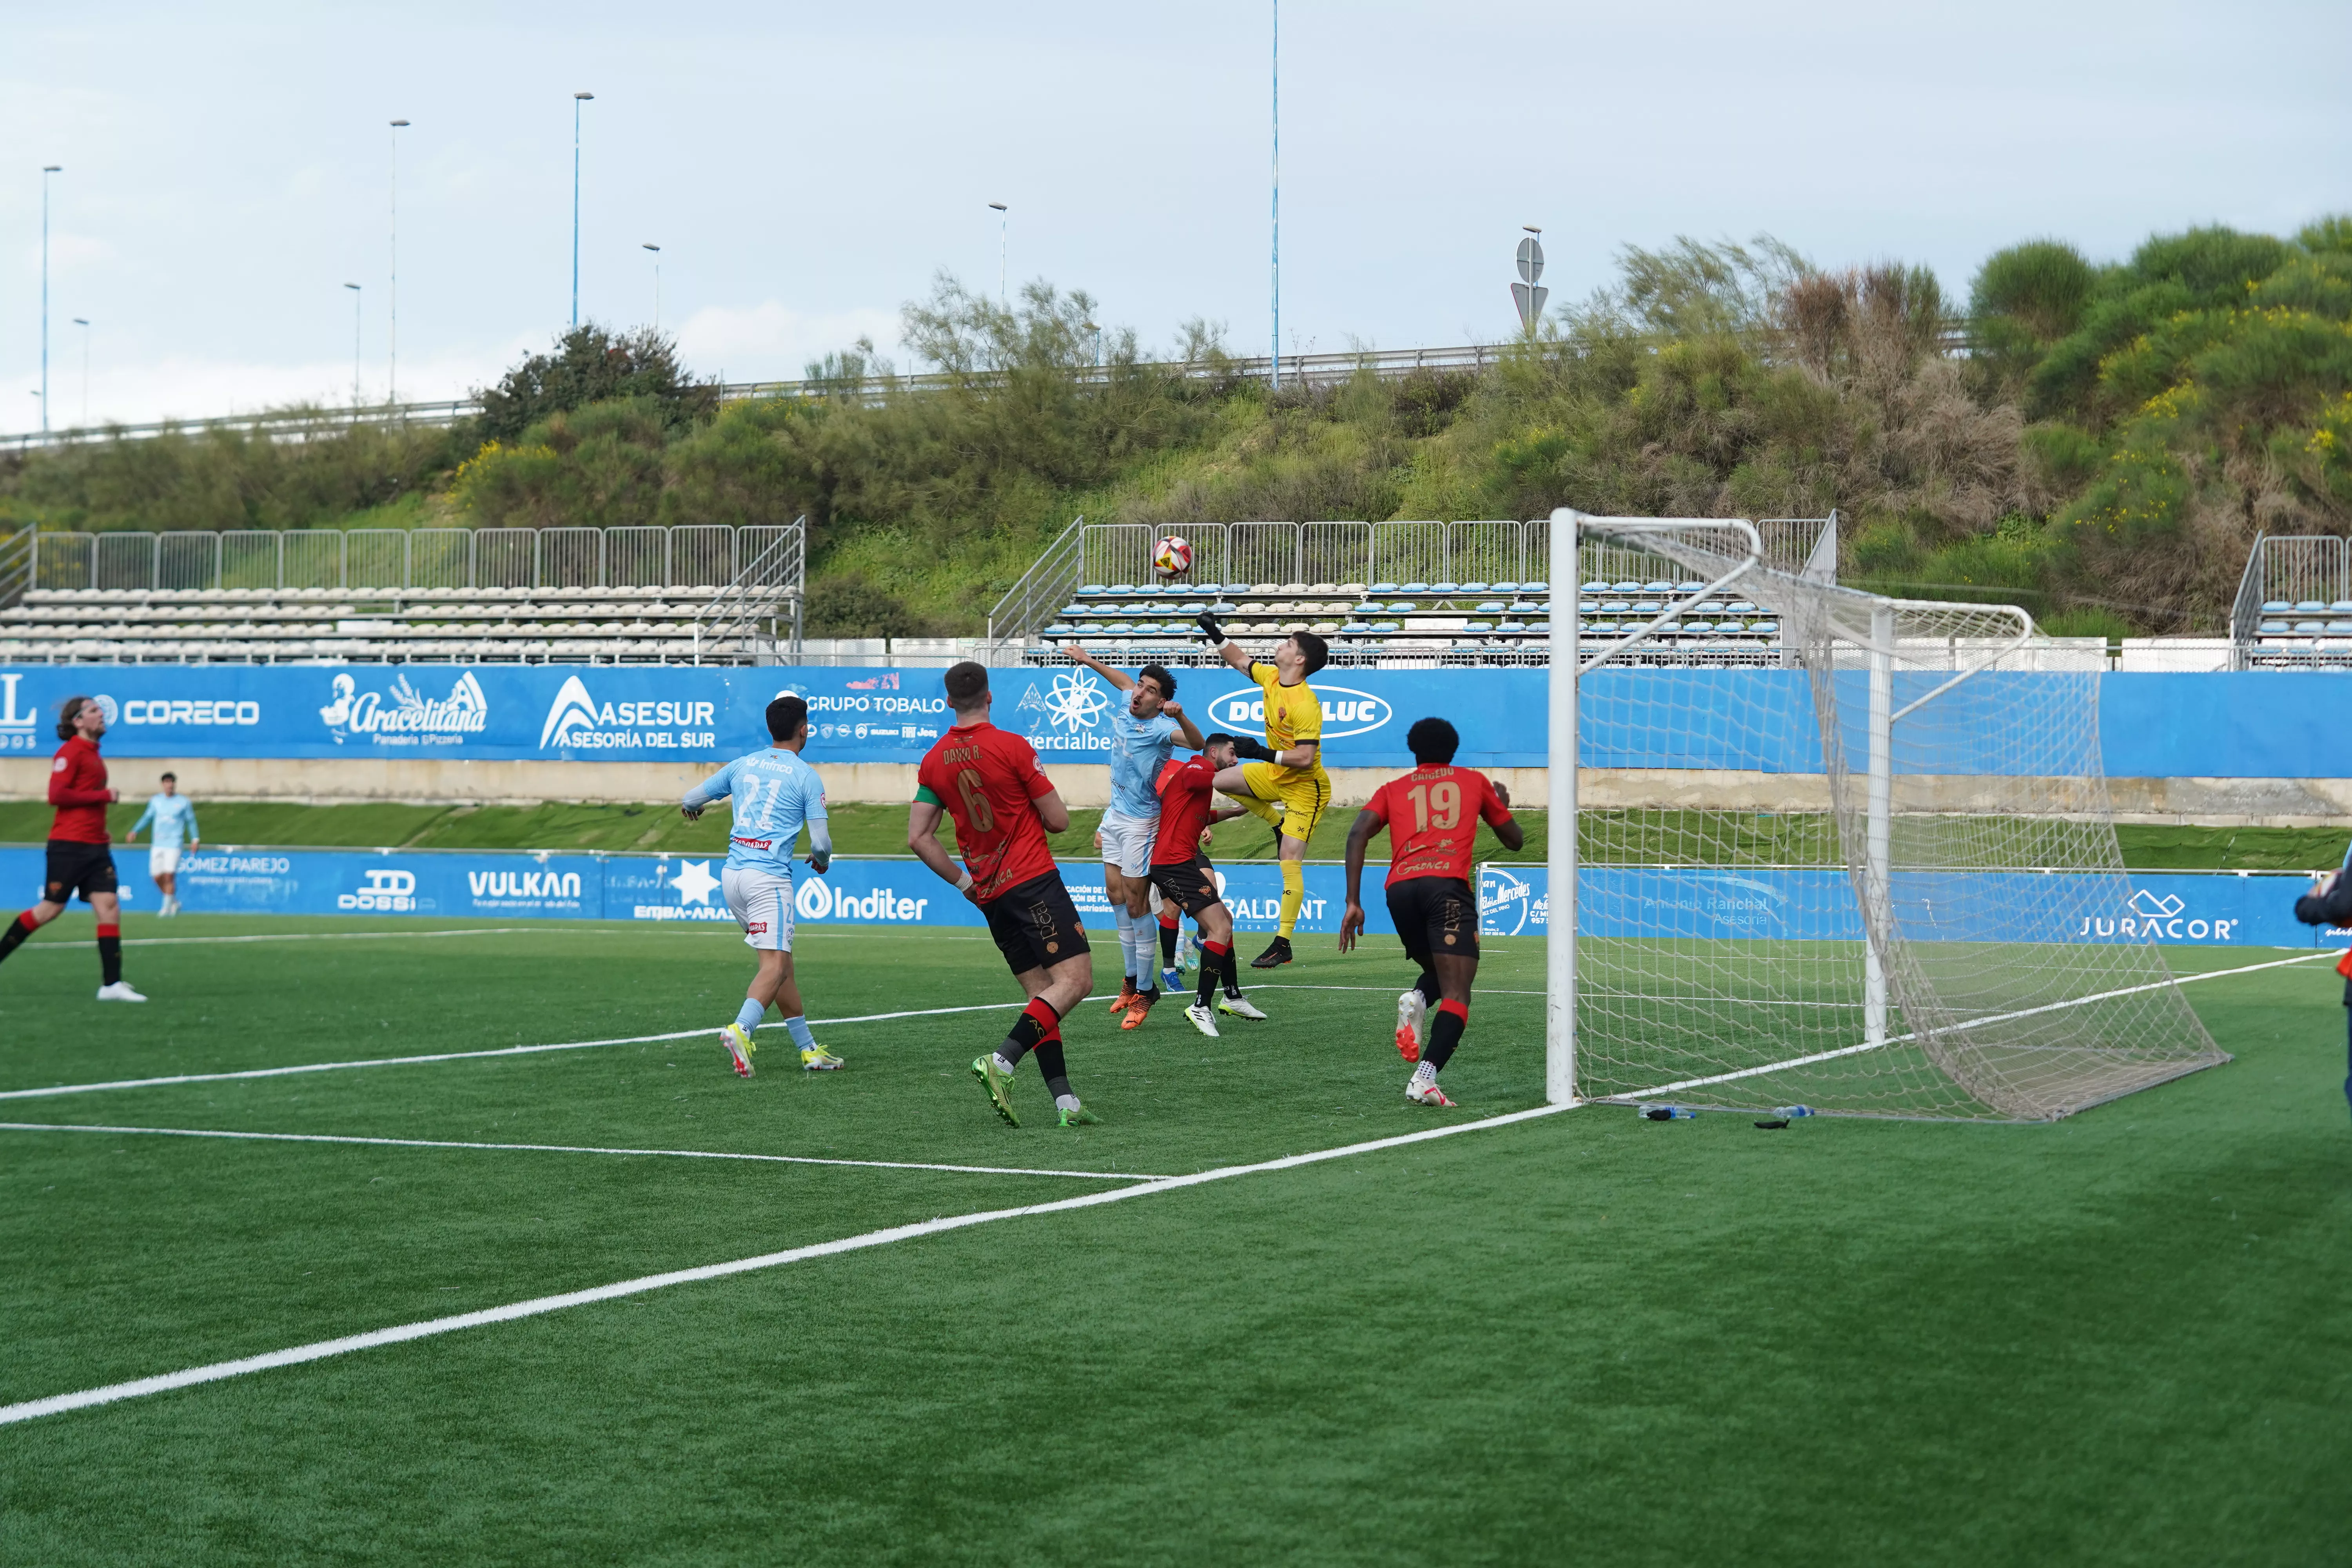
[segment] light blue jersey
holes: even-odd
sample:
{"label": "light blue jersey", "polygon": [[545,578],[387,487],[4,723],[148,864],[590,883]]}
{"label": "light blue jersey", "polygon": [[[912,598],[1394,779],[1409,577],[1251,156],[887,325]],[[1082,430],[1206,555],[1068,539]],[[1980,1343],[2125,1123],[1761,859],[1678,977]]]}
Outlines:
{"label": "light blue jersey", "polygon": [[159,793],[151,797],[144,810],[131,830],[132,837],[152,822],[152,846],[160,848],[182,848],[189,842],[200,838],[192,802],[183,795]]}
{"label": "light blue jersey", "polygon": [[812,851],[821,862],[830,852],[824,787],[817,773],[794,752],[771,747],[737,759],[688,792],[681,804],[693,810],[731,795],[734,804],[727,867],[731,869],[754,869],[789,878],[793,847],[803,825],[810,826]]}
{"label": "light blue jersey", "polygon": [[1129,817],[1156,819],[1161,808],[1156,784],[1160,769],[1172,756],[1175,737],[1181,732],[1178,721],[1163,713],[1148,720],[1138,719],[1123,707],[1111,719],[1111,809]]}

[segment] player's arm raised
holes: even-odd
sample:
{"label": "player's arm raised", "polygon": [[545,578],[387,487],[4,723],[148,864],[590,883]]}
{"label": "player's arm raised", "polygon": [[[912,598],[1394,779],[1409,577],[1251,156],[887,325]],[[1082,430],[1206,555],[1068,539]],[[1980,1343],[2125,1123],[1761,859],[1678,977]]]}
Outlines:
{"label": "player's arm raised", "polygon": [[1370,839],[1386,825],[1386,818],[1374,804],[1360,810],[1350,828],[1345,849],[1345,910],[1339,930],[1339,947],[1342,953],[1352,950],[1367,921],[1360,901],[1360,881]]}
{"label": "player's arm raised", "polygon": [[958,891],[969,896],[974,881],[969,872],[958,865],[938,839],[937,832],[944,809],[928,787],[922,787],[910,808],[907,842],[908,849],[940,879],[953,885]]}
{"label": "player's arm raised", "polygon": [[1057,645],[1057,649],[1081,666],[1102,677],[1117,689],[1123,691],[1130,689],[1136,682],[1123,672],[1102,663],[1076,644]]}
{"label": "player's arm raised", "polygon": [[1186,748],[1196,752],[1203,749],[1207,742],[1189,715],[1173,698],[1163,702],[1161,712],[1175,721],[1179,728],[1179,739]]}
{"label": "player's arm raised", "polygon": [[1228,665],[1246,674],[1251,665],[1250,656],[1227,637],[1220,623],[1213,613],[1204,611],[1197,617],[1196,624],[1204,638]]}

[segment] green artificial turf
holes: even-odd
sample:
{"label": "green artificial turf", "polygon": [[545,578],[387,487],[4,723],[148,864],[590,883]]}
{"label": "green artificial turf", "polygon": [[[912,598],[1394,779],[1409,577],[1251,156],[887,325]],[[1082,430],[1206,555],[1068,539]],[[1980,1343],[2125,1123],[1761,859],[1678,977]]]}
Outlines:
{"label": "green artificial turf", "polygon": [[[2344,1103],[2342,983],[2319,961],[2185,988],[2234,1062],[2049,1126],[1830,1121],[1765,1132],[1730,1113],[1659,1124],[1606,1106],[1073,1211],[1032,1215],[0,1427],[0,1563],[2312,1563],[2341,1560],[2342,1479],[2352,1450],[2352,1132]],[[0,1404],[947,1215],[1050,1201],[1121,1184],[1058,1177],[494,1150],[231,1142],[110,1132],[0,1131]],[[1096,1003],[1066,1024],[1073,1077],[1104,1126],[1055,1131],[1030,1068],[1016,1084],[1028,1125],[997,1123],[962,1068],[1011,1021],[1012,1008],[821,1026],[848,1070],[804,1076],[770,1027],[756,1079],[736,1080],[710,1037],[0,1101],[0,1121],[766,1153],[1171,1174],[1337,1146],[1538,1104],[1540,1100],[1540,945],[1493,940],[1446,1113],[1407,1107],[1388,1027],[1403,964],[1383,943],[1345,958],[1318,938],[1255,994],[1275,1018],[1203,1041],[1167,1008],[1127,1033]],[[431,938],[388,921],[185,917],[127,955],[144,1008],[99,1005],[86,921],[62,921],[0,969],[0,1089],[707,1029],[729,1015],[750,965],[732,932],[585,925]],[[981,933],[808,931],[798,947],[814,1017],[1003,1002],[1013,989]],[[2211,948],[2168,953],[2187,970],[2233,968],[2290,954]]]}

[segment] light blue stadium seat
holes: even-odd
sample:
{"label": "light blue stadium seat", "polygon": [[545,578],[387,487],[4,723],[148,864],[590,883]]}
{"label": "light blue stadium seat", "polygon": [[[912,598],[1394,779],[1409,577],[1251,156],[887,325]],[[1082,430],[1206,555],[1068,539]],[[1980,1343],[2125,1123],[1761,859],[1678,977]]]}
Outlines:
{"label": "light blue stadium seat", "polygon": [[1043,635],[1049,637],[1060,637],[1075,635],[1078,628],[1064,623],[1057,623],[1045,628]]}
{"label": "light blue stadium seat", "polygon": [[1080,595],[1100,595],[1108,591],[1106,585],[1098,583],[1083,584],[1077,591]]}
{"label": "light blue stadium seat", "polygon": [[1399,623],[1392,621],[1383,621],[1374,625],[1370,629],[1374,634],[1394,634],[1402,631],[1402,627]]}
{"label": "light blue stadium seat", "polygon": [[1664,595],[1675,592],[1675,584],[1666,581],[1653,581],[1641,585],[1640,591],[1648,594]]}
{"label": "light blue stadium seat", "polygon": [[1356,636],[1369,634],[1375,628],[1369,623],[1360,621],[1351,621],[1343,625],[1341,628],[1341,636]]}
{"label": "light blue stadium seat", "polygon": [[1507,608],[1505,601],[1489,599],[1476,604],[1474,613],[1484,615],[1503,613]]}
{"label": "light blue stadium seat", "polygon": [[2294,625],[2293,629],[2296,634],[2320,635],[2325,630],[2325,623],[2315,619],[2297,620]]}
{"label": "light blue stadium seat", "polygon": [[1129,635],[1134,630],[1129,623],[1122,621],[1110,624],[1102,628],[1104,635],[1115,636]]}
{"label": "light blue stadium seat", "polygon": [[1760,635],[1777,635],[1780,628],[1776,620],[1765,620],[1751,624],[1748,629],[1751,633]]}
{"label": "light blue stadium seat", "polygon": [[1451,595],[1465,591],[1461,585],[1454,583],[1442,581],[1431,584],[1428,591],[1435,594]]}
{"label": "light blue stadium seat", "polygon": [[1488,584],[1482,582],[1466,582],[1460,584],[1458,591],[1465,595],[1473,595],[1487,593],[1492,591]]}
{"label": "light blue stadium seat", "polygon": [[1157,596],[1164,591],[1159,584],[1146,584],[1134,586],[1132,590],[1133,594],[1139,596]]}
{"label": "light blue stadium seat", "polygon": [[1399,585],[1392,582],[1378,582],[1370,584],[1367,591],[1369,595],[1392,595],[1401,591]]}
{"label": "light blue stadium seat", "polygon": [[1595,580],[1582,584],[1580,591],[1586,593],[1604,593],[1612,591],[1612,585],[1605,581]]}
{"label": "light blue stadium seat", "polygon": [[1396,593],[1409,595],[1424,595],[1433,591],[1428,584],[1415,581],[1405,583],[1392,590]]}
{"label": "light blue stadium seat", "polygon": [[2261,623],[2259,629],[2260,635],[2270,636],[2283,636],[2290,632],[2288,623],[2283,620],[2265,620]]}
{"label": "light blue stadium seat", "polygon": [[1511,582],[1498,582],[1491,584],[1491,591],[1498,593],[1515,593],[1520,591],[1521,584]]}
{"label": "light blue stadium seat", "polygon": [[1530,596],[1541,595],[1549,593],[1549,584],[1540,580],[1521,582],[1517,586],[1519,592]]}
{"label": "light blue stadium seat", "polygon": [[1654,616],[1659,614],[1664,607],[1662,601],[1645,599],[1634,602],[1631,606],[1633,614]]}
{"label": "light blue stadium seat", "polygon": [[2304,613],[2324,611],[2326,607],[2325,602],[2315,600],[2297,601],[2293,607],[2296,613]]}

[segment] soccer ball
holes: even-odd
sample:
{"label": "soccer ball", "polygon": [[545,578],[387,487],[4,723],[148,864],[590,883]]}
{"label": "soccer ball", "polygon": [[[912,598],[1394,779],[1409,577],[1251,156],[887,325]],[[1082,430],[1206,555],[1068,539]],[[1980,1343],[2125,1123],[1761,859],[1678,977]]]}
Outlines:
{"label": "soccer ball", "polygon": [[1192,546],[1184,538],[1171,535],[1159,540],[1154,547],[1153,566],[1162,577],[1174,577],[1189,571],[1193,562]]}

